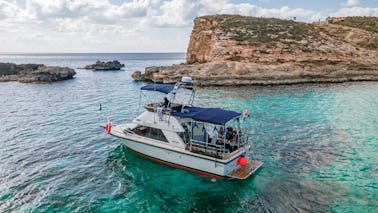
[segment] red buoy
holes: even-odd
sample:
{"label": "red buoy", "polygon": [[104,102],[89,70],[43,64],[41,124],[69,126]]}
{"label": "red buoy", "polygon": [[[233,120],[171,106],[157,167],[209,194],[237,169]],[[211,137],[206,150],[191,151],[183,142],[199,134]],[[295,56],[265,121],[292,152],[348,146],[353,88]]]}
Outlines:
{"label": "red buoy", "polygon": [[237,163],[239,165],[244,167],[245,166],[248,164],[248,159],[246,157],[242,156],[238,158]]}
{"label": "red buoy", "polygon": [[106,124],[105,130],[107,134],[110,134],[112,125],[111,124],[110,122]]}

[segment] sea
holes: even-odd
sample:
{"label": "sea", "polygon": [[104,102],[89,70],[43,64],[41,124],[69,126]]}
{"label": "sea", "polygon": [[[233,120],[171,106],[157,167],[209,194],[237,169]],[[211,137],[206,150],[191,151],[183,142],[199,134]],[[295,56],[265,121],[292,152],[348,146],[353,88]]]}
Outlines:
{"label": "sea", "polygon": [[[114,124],[129,122],[143,110],[140,89],[146,83],[133,81],[131,74],[137,70],[144,71],[144,67],[177,64],[185,62],[185,53],[112,53],[16,54],[2,53],[0,57],[0,62],[27,63],[39,63],[51,66],[67,66],[75,69],[77,73],[72,80],[46,84],[32,84],[13,82],[0,82],[0,212],[303,212],[378,212],[378,82],[351,82],[332,84],[307,84],[264,86],[200,87],[195,105],[219,107],[242,112],[248,108],[250,116],[242,121],[242,127],[248,134],[251,147],[248,157],[264,162],[263,167],[248,180],[212,180],[181,170],[170,168],[137,156],[124,145],[121,140],[107,135],[100,126],[109,120]],[[126,65],[124,70],[104,72],[77,69],[98,61],[118,60]]]}

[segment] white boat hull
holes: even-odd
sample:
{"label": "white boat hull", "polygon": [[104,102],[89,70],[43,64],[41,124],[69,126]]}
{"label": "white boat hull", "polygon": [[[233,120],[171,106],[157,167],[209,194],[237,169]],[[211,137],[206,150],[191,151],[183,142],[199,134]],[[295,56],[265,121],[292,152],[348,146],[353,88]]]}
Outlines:
{"label": "white boat hull", "polygon": [[127,139],[124,139],[123,141],[125,145],[133,151],[142,156],[163,164],[173,167],[178,168],[199,174],[199,175],[207,177],[221,179],[227,176],[227,174],[233,170],[236,166],[236,159],[232,160],[228,162],[221,162],[221,160],[216,158],[209,159],[196,156],[189,152],[186,153],[149,145],[142,142],[135,141]]}
{"label": "white boat hull", "polygon": [[[237,162],[240,157],[246,153],[244,146],[235,151],[231,156],[224,158],[220,158],[216,156],[205,155],[188,150],[185,145],[178,142],[174,139],[170,142],[158,140],[136,134],[135,132],[131,131],[137,124],[132,124],[117,125],[112,127],[108,133],[114,136],[121,138],[126,146],[137,154],[162,164],[181,169],[198,174],[205,177],[218,179],[231,178],[245,179],[255,172],[262,164],[261,162],[249,161],[248,166],[240,166]],[[170,131],[166,133],[169,135]]]}

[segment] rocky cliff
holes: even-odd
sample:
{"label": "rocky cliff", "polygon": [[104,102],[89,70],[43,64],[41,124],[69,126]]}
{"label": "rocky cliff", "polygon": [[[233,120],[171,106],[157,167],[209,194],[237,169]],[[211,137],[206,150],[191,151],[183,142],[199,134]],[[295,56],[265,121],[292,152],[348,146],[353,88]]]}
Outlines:
{"label": "rocky cliff", "polygon": [[73,77],[76,73],[72,68],[64,67],[46,66],[42,64],[22,64],[18,65],[13,63],[0,63],[0,82],[11,81],[17,81],[25,83],[47,83],[65,80],[74,78]]}
{"label": "rocky cliff", "polygon": [[378,80],[378,17],[358,17],[328,18],[325,23],[306,23],[270,18],[261,18],[233,15],[215,15],[199,17],[195,19],[187,53],[187,60],[185,64],[159,67],[147,67],[143,77],[148,80],[152,80],[157,82],[170,83],[177,81],[183,76],[191,76],[202,85],[230,85],[253,84],[284,84],[308,82],[337,82],[363,80]]}

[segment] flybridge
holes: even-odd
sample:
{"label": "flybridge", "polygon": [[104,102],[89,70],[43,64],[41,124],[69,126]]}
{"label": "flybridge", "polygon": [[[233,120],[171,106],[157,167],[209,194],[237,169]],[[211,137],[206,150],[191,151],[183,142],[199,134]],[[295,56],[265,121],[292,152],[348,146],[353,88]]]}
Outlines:
{"label": "flybridge", "polygon": [[141,90],[155,91],[167,94],[171,92],[174,88],[175,85],[171,84],[148,84],[150,85],[146,85],[141,88]]}
{"label": "flybridge", "polygon": [[241,113],[236,112],[234,111],[221,109],[219,108],[214,108],[192,107],[184,107],[182,111],[172,111],[172,115],[175,116],[186,118],[190,118],[194,120],[204,122],[222,125],[224,125],[231,120],[241,117]]}
{"label": "flybridge", "polygon": [[[181,117],[186,118],[191,118],[194,120],[211,123],[223,125],[227,123],[228,121],[232,120],[241,116],[242,114],[234,111],[217,108],[192,107],[190,106],[174,106],[170,109],[172,110],[172,115]],[[175,90],[175,85],[171,84],[152,84],[141,87],[141,90],[155,91],[168,94]],[[176,86],[176,87],[180,88],[184,87],[182,85]]]}

